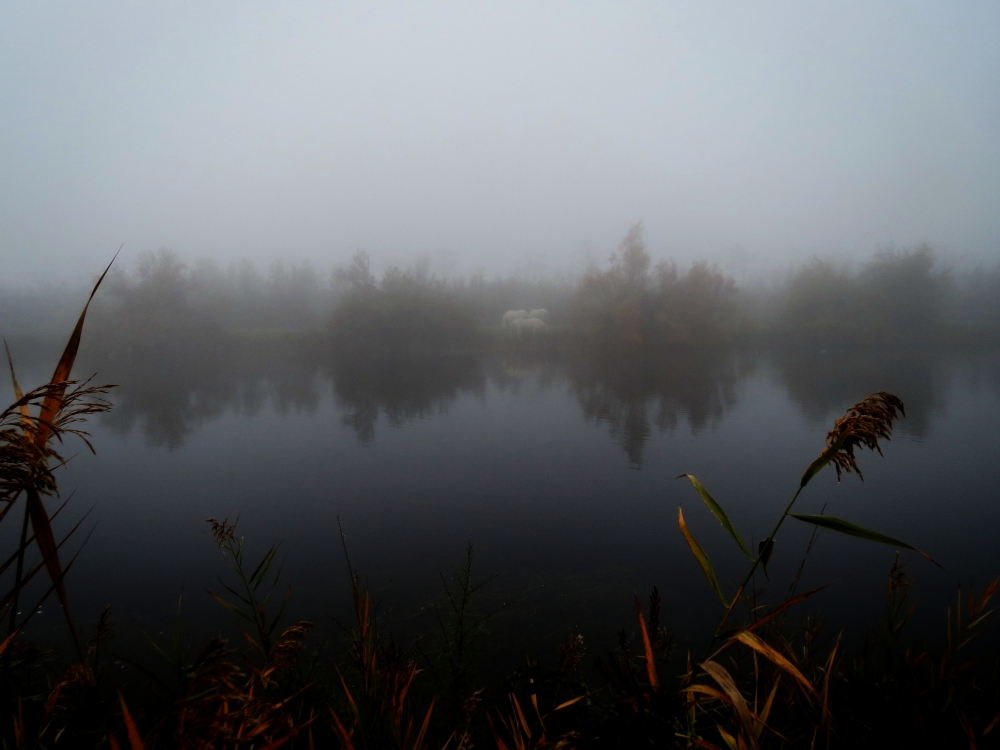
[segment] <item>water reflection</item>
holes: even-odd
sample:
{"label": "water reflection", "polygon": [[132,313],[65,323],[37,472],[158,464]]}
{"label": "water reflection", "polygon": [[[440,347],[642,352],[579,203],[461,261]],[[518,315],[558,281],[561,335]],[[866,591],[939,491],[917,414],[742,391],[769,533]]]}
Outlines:
{"label": "water reflection", "polygon": [[829,422],[831,414],[838,414],[847,406],[876,391],[884,390],[898,395],[906,404],[906,419],[900,423],[899,429],[920,438],[928,433],[934,413],[943,408],[946,389],[957,361],[946,352],[926,347],[895,350],[834,351],[793,349],[773,352],[770,357],[788,394],[811,424],[819,425]]}
{"label": "water reflection", "polygon": [[352,429],[361,443],[368,446],[375,438],[375,427],[381,413],[392,427],[398,427],[415,420],[446,412],[449,405],[463,392],[483,394],[487,380],[479,356],[468,354],[446,355],[368,358],[339,358],[329,365],[329,372],[338,406],[347,412],[341,418],[341,422]]}
{"label": "water reflection", "polygon": [[905,400],[908,415],[900,428],[919,437],[928,434],[934,414],[943,408],[946,388],[960,370],[967,385],[1000,394],[998,355],[984,353],[963,357],[927,348],[876,352],[818,351],[795,349],[758,353],[730,350],[675,351],[639,361],[545,355],[500,356],[471,353],[416,356],[332,357],[315,341],[293,339],[276,342],[230,341],[199,352],[151,350],[93,356],[80,369],[99,372],[99,380],[122,383],[114,395],[115,409],[104,417],[104,424],[122,436],[138,431],[150,445],[174,450],[205,425],[229,413],[252,417],[269,407],[279,414],[316,412],[330,394],[342,413],[340,420],[366,446],[375,440],[380,419],[393,428],[442,413],[464,393],[484,397],[490,389],[516,395],[524,388],[566,387],[587,419],[605,425],[612,438],[622,446],[632,466],[641,468],[644,448],[654,430],[673,432],[684,422],[694,434],[714,426],[739,403],[740,384],[766,366],[810,424],[823,425],[850,404],[876,390],[889,390]]}
{"label": "water reflection", "polygon": [[979,352],[968,357],[968,367],[963,370],[963,384],[972,390],[989,393],[996,397],[1000,397],[1000,352]]}
{"label": "water reflection", "polygon": [[621,443],[633,467],[641,467],[643,449],[654,425],[661,431],[675,431],[681,418],[686,420],[692,431],[696,433],[716,423],[737,403],[737,384],[755,370],[755,357],[724,350],[702,350],[698,351],[676,351],[656,359],[639,362],[607,359],[575,360],[569,369],[571,387],[586,418],[608,424],[609,433]]}
{"label": "water reflection", "polygon": [[199,351],[175,351],[166,356],[162,350],[142,350],[111,353],[82,362],[80,370],[99,372],[99,380],[120,383],[113,395],[116,407],[103,418],[103,424],[116,433],[124,436],[136,431],[141,433],[149,445],[173,450],[181,447],[200,428],[230,412],[249,417],[256,416],[268,405],[281,415],[294,411],[315,412],[322,400],[321,367],[306,345],[281,345],[262,347],[244,342],[222,341],[212,348]]}

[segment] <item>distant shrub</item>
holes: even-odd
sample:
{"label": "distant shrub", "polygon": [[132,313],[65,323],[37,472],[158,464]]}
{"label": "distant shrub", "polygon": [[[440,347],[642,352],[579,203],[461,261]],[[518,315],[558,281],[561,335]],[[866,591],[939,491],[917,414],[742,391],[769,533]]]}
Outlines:
{"label": "distant shrub", "polygon": [[658,340],[665,342],[693,342],[712,343],[730,340],[739,333],[742,326],[737,307],[735,282],[704,262],[694,263],[685,276],[678,275],[675,264],[659,264],[656,269],[655,296],[656,303],[655,322]]}
{"label": "distant shrub", "polygon": [[161,350],[165,347],[187,349],[218,344],[220,335],[235,331],[302,331],[317,328],[330,292],[321,288],[317,274],[310,264],[273,263],[265,276],[251,262],[241,261],[224,268],[208,260],[189,266],[176,253],[166,248],[141,254],[133,271],[114,267],[107,280],[107,294],[94,308],[96,335],[113,348]]}
{"label": "distant shrub", "polygon": [[468,305],[462,303],[448,282],[431,274],[427,263],[418,263],[411,269],[392,267],[386,270],[381,281],[377,282],[370,270],[370,258],[366,252],[358,250],[349,266],[336,272],[333,282],[343,290],[330,319],[330,333],[335,346],[373,350],[406,351],[449,348],[467,345],[474,339],[477,329],[473,314]]}
{"label": "distant shrub", "polygon": [[786,287],[783,309],[778,325],[782,333],[789,334],[797,340],[812,339],[828,342],[846,341],[856,336],[864,326],[861,299],[861,285],[857,277],[848,271],[836,267],[830,262],[816,259],[800,269],[790,278]]}
{"label": "distant shrub", "polygon": [[661,262],[650,272],[650,259],[643,240],[641,224],[635,224],[628,232],[605,270],[593,268],[586,272],[580,282],[572,305],[572,323],[575,336],[582,344],[614,349],[636,349],[666,345],[705,345],[731,341],[740,331],[742,326],[736,300],[735,282],[704,262],[696,263],[682,276],[673,262]]}
{"label": "distant shrub", "polygon": [[189,268],[173,251],[162,248],[156,252],[147,252],[139,256],[135,270],[131,273],[119,267],[113,269],[107,280],[107,296],[96,305],[94,320],[97,336],[113,348],[161,350],[172,345],[184,346],[200,342],[218,332],[219,320],[197,300]]}
{"label": "distant shrub", "polygon": [[952,321],[962,325],[980,328],[1000,329],[1000,264],[990,268],[977,267],[957,278],[949,291],[946,300],[946,316]]}
{"label": "distant shrub", "polygon": [[907,339],[929,338],[941,328],[944,296],[950,281],[946,273],[936,271],[933,253],[926,245],[910,250],[887,250],[878,252],[872,260],[856,271],[836,267],[828,261],[814,260],[794,273],[787,283],[782,314],[778,322],[778,333],[796,342],[810,341],[827,344],[844,344]]}

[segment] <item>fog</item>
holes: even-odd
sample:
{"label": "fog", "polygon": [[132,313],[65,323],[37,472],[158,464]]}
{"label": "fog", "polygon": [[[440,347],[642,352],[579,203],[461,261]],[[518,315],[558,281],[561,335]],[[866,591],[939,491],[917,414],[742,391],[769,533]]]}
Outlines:
{"label": "fog", "polygon": [[437,274],[555,277],[604,262],[631,223],[643,219],[651,260],[712,261],[737,280],[767,277],[815,255],[862,263],[879,247],[929,244],[948,262],[965,268],[1000,255],[1000,44],[1000,8],[991,3],[546,3],[321,4],[323,3],[7,4],[0,11],[0,246],[6,287],[39,281],[87,281],[123,242],[126,262],[165,245],[192,262],[249,259],[265,269],[273,259],[310,260],[318,269],[346,263],[358,247],[370,251],[375,272],[425,256]]}
{"label": "fog", "polygon": [[[734,3],[680,0],[445,2],[40,2],[0,4],[0,335],[7,374],[0,381],[0,523],[7,562],[0,566],[0,717],[0,746],[95,745],[128,736],[133,747],[266,745],[451,746],[674,746],[679,738],[754,746],[812,736],[859,748],[884,725],[890,745],[951,747],[987,735],[1000,714],[999,667],[990,608],[1000,568],[1000,445],[1000,4],[983,0]],[[731,707],[773,685],[759,718],[711,702],[716,684]]]}

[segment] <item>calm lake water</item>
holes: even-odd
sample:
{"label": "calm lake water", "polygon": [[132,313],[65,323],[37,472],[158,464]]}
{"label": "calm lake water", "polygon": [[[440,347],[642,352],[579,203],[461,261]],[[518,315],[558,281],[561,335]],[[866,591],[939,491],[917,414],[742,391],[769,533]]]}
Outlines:
{"label": "calm lake water", "polygon": [[[94,530],[69,578],[70,597],[81,620],[93,619],[109,603],[118,621],[156,630],[171,621],[183,590],[183,616],[193,630],[217,627],[222,615],[206,593],[226,570],[204,523],[207,517],[238,519],[252,556],[280,542],[284,581],[291,585],[290,615],[328,624],[347,617],[348,581],[338,530],[339,517],[353,558],[400,631],[430,628],[429,606],[441,597],[440,573],[459,563],[470,540],[480,575],[494,575],[481,606],[504,606],[493,627],[501,649],[550,649],[572,631],[582,632],[597,656],[620,627],[634,627],[633,592],[644,598],[655,584],[665,599],[664,620],[682,641],[720,615],[720,608],[677,530],[678,505],[730,591],[745,571],[745,561],[680,473],[697,475],[754,545],[770,529],[833,422],[848,406],[877,389],[897,393],[908,409],[883,457],[865,452],[860,458],[866,481],[825,470],[804,492],[799,512],[829,513],[901,539],[929,553],[948,570],[946,574],[912,553],[904,553],[922,615],[915,626],[933,637],[943,628],[946,599],[959,583],[981,586],[1000,571],[1000,441],[1000,357],[992,353],[958,354],[935,351],[858,354],[817,351],[667,355],[656,365],[580,363],[557,357],[460,355],[374,364],[337,364],[289,351],[260,356],[244,351],[209,358],[166,354],[150,360],[93,356],[78,369],[121,384],[114,394],[115,410],[91,424],[96,457],[82,450],[59,475],[62,492],[76,492],[61,522],[64,527],[92,508],[85,526]],[[831,582],[800,614],[822,610],[833,624],[865,629],[879,617],[894,549],[824,532],[806,562],[799,590]],[[773,598],[788,591],[812,529],[790,519],[779,538],[768,584]],[[31,352],[21,359],[24,385],[37,384],[52,364]],[[34,627],[58,629],[60,614],[49,602]]]}

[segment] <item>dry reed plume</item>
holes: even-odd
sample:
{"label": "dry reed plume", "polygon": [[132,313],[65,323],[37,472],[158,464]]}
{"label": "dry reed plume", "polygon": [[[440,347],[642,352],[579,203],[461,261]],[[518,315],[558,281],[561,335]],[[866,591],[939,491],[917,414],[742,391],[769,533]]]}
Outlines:
{"label": "dry reed plume", "polygon": [[890,440],[893,424],[898,415],[905,416],[904,404],[898,397],[886,392],[877,392],[859,402],[847,410],[846,414],[835,422],[833,429],[828,433],[825,453],[832,452],[830,460],[835,467],[839,482],[842,470],[849,473],[853,471],[863,480],[863,476],[857,463],[854,451],[859,444],[882,455],[879,439]]}

